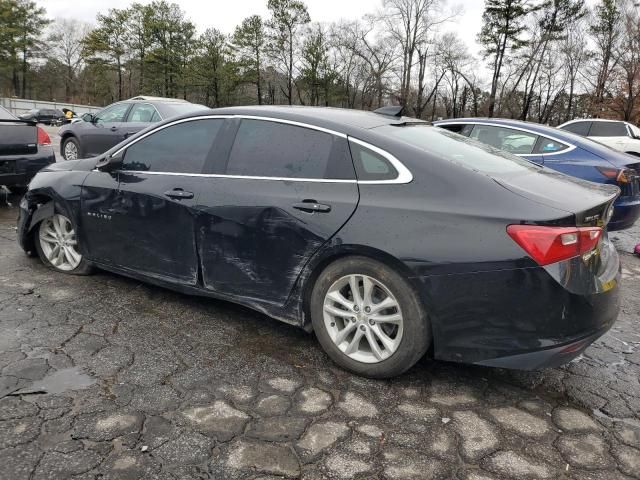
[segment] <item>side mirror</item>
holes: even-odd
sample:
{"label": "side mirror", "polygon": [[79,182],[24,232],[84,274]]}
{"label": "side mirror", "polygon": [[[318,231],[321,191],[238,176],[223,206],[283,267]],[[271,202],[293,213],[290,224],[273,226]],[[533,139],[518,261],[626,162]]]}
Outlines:
{"label": "side mirror", "polygon": [[108,156],[101,159],[97,162],[96,167],[99,171],[110,172],[118,169],[122,166],[123,158],[120,154],[116,156]]}
{"label": "side mirror", "polygon": [[81,117],[83,121],[91,123],[94,123],[96,119],[94,115],[91,113],[86,113],[81,116]]}

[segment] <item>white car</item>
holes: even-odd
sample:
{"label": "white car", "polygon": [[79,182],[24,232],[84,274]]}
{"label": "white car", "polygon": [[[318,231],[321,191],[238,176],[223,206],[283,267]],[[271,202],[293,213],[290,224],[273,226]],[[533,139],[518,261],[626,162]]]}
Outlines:
{"label": "white car", "polygon": [[625,121],[596,119],[577,119],[562,124],[558,128],[592,139],[617,150],[633,155],[640,156],[640,129],[634,125]]}

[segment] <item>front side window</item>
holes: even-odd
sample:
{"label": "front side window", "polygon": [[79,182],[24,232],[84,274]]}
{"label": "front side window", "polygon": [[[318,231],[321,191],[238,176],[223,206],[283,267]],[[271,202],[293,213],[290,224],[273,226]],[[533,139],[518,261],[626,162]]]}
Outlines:
{"label": "front side window", "polygon": [[123,122],[128,109],[130,104],[124,103],[120,103],[107,108],[96,115],[95,119],[95,123],[104,123],[119,122]]}
{"label": "front side window", "polygon": [[613,137],[628,136],[625,124],[622,122],[593,122],[588,136],[601,137]]}
{"label": "front side window", "polygon": [[194,121],[188,121],[164,128],[144,138],[127,148],[124,154],[122,170],[179,173],[201,173],[212,148],[217,135],[223,123],[224,119],[203,119]]}
{"label": "front side window", "polygon": [[567,149],[570,147],[567,145],[550,139],[546,137],[540,136],[538,140],[534,149],[534,153],[539,154],[545,154],[559,152]]}
{"label": "front side window", "polygon": [[291,178],[308,178],[312,179],[335,178],[330,172],[330,160],[334,143],[334,136],[328,133],[288,124],[261,120],[243,119],[240,124],[230,154],[226,170],[227,175]]}
{"label": "front side window", "polygon": [[475,139],[483,143],[514,154],[531,154],[535,145],[537,139],[537,135],[522,131],[508,128],[477,124],[474,127],[470,137]]}

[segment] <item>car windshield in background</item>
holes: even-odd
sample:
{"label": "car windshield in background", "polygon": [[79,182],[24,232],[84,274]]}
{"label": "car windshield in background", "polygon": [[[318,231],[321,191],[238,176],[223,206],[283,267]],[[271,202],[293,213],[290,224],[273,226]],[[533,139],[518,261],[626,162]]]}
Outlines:
{"label": "car windshield in background", "polygon": [[392,137],[403,141],[426,152],[446,159],[450,161],[483,173],[502,173],[515,172],[540,168],[534,164],[516,156],[447,130],[422,124],[398,126],[385,125],[375,129]]}

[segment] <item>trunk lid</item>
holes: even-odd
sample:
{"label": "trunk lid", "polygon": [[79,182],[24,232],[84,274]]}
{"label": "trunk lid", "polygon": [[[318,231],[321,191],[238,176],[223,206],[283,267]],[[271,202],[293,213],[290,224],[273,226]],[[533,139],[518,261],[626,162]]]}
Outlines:
{"label": "trunk lid", "polygon": [[37,153],[38,149],[37,144],[37,129],[35,125],[31,123],[22,122],[18,120],[0,120],[0,156],[11,156]]}
{"label": "trunk lid", "polygon": [[566,175],[547,168],[541,168],[533,171],[499,174],[491,174],[492,178],[503,187],[521,196],[541,204],[565,211],[573,215],[575,220],[575,226],[604,226],[609,220],[613,209],[612,205],[621,191],[617,186],[595,183]]}

